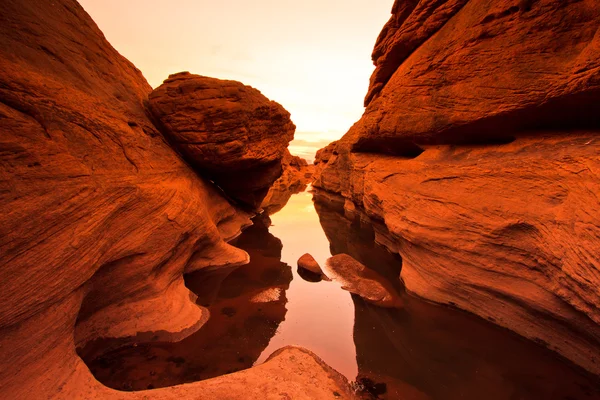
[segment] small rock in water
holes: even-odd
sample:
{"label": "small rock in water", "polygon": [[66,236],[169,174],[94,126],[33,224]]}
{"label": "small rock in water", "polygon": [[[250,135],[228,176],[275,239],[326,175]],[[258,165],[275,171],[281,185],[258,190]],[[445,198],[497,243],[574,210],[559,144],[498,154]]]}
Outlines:
{"label": "small rock in water", "polygon": [[323,273],[320,266],[313,256],[307,253],[306,253],[299,258],[297,263],[299,267],[309,271],[315,274],[323,275]]}
{"label": "small rock in water", "polygon": [[371,303],[382,307],[399,308],[403,306],[400,297],[389,281],[378,273],[368,268],[352,257],[346,254],[339,254],[329,258],[326,262],[326,269],[332,275],[332,279],[342,284],[342,289],[346,290],[357,295]]}

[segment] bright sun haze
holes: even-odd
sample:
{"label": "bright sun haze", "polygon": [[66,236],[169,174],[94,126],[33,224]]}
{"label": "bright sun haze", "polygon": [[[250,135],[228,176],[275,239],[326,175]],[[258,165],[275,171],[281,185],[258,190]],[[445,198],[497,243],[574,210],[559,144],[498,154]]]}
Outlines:
{"label": "bright sun haze", "polygon": [[182,71],[223,79],[237,80],[258,89],[269,98],[282,104],[291,114],[297,129],[294,142],[289,146],[291,151],[311,161],[317,149],[342,136],[363,113],[363,100],[373,68],[370,57],[376,38],[390,15],[393,0],[253,0],[210,0],[79,0],[87,12],[91,15],[112,45],[139,68],[152,86],[157,88],[169,74]]}

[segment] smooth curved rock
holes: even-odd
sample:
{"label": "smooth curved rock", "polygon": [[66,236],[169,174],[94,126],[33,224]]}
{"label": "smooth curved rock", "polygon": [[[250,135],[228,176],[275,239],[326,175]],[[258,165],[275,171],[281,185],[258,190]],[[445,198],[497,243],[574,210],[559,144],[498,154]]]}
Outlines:
{"label": "smooth curved rock", "polygon": [[403,256],[402,278],[409,291],[439,303],[452,304],[498,323],[559,353],[593,373],[600,375],[600,305],[599,210],[600,166],[597,155],[600,151],[600,2],[589,0],[570,2],[543,0],[529,2],[504,0],[496,2],[480,1],[397,2],[394,15],[380,36],[374,55],[379,66],[370,90],[375,91],[361,120],[339,141],[319,154],[314,186],[345,196],[346,214],[353,215],[358,209],[390,231],[384,245]]}
{"label": "smooth curved rock", "polygon": [[[358,372],[355,383],[374,393],[385,384],[386,392],[381,397],[392,399],[435,399],[454,400],[465,399],[478,400],[482,398],[501,400],[520,398],[533,399],[588,399],[600,397],[600,380],[595,376],[555,355],[550,351],[494,325],[492,320],[486,321],[464,312],[424,301],[403,291],[398,278],[402,264],[401,258],[375,242],[386,243],[385,226],[362,215],[350,216],[344,211],[344,198],[316,189],[313,195],[320,222],[329,241],[332,254],[345,253],[388,279],[397,289],[403,301],[402,309],[393,309],[374,306],[357,296],[352,296],[355,316],[353,334],[357,355]],[[535,380],[531,376],[531,371],[535,371]]]}
{"label": "smooth curved rock", "polygon": [[329,276],[334,280],[342,284],[342,288],[361,297],[368,302],[382,307],[397,308],[402,307],[402,302],[398,294],[392,285],[385,278],[375,271],[368,268],[347,254],[338,254],[327,259],[325,268]]}
{"label": "smooth curved rock", "polygon": [[[194,304],[195,297],[184,285],[182,273],[248,262],[247,253],[226,243],[250,222],[248,214],[231,205],[213,184],[201,178],[174,152],[148,118],[144,103],[151,89],[139,71],[111,47],[93,21],[75,0],[36,1],[32,0],[7,0],[0,2],[0,216],[0,399],[91,399],[232,397],[247,398],[248,393],[266,398],[277,398],[287,390],[293,396],[315,398],[336,390],[345,393],[340,380],[309,353],[296,349],[286,349],[256,371],[201,384],[133,394],[114,391],[99,384],[75,352],[76,347],[101,338],[111,338],[126,342],[179,340],[197,329],[207,320],[206,310]],[[234,387],[243,389],[238,393],[231,393]]]}
{"label": "smooth curved rock", "polygon": [[157,343],[142,343],[107,352],[107,346],[96,346],[78,351],[96,378],[106,386],[119,390],[134,391],[172,386],[189,382],[200,381],[251,368],[268,345],[286,315],[286,291],[292,278],[292,268],[281,261],[282,243],[269,233],[267,227],[256,224],[243,231],[232,243],[251,254],[251,263],[240,267],[203,270],[185,276],[185,284],[198,298],[195,303],[210,310],[210,319],[196,332],[176,343],[161,342]]}
{"label": "smooth curved rock", "polygon": [[307,270],[316,274],[323,274],[323,273],[318,262],[314,259],[312,255],[306,253],[299,258],[297,263],[299,267]]}
{"label": "smooth curved rock", "polygon": [[214,181],[230,196],[254,209],[258,208],[269,189],[282,173],[282,162],[289,142],[293,139],[295,126],[290,119],[290,114],[281,105],[268,99],[257,90],[239,82],[216,79],[183,72],[172,75],[149,95],[148,103],[151,113],[164,134],[191,165],[203,175]]}

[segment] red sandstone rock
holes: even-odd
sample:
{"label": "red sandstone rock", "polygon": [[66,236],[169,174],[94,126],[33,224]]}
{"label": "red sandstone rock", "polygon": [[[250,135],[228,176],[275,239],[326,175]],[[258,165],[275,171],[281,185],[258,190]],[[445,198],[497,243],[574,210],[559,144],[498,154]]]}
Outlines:
{"label": "red sandstone rock", "polygon": [[410,156],[418,152],[418,146],[429,144],[497,141],[510,140],[518,131],[545,128],[584,128],[600,126],[600,71],[600,37],[597,32],[600,24],[600,3],[594,0],[577,1],[541,0],[536,1],[506,0],[491,2],[483,0],[422,1],[396,2],[394,14],[379,38],[373,54],[376,66],[367,100],[369,106],[356,130],[353,148],[359,151],[374,151]]}
{"label": "red sandstone rock", "polygon": [[0,399],[207,398],[260,396],[272,398],[284,390],[299,398],[317,398],[336,390],[347,397],[342,380],[309,353],[296,349],[285,350],[254,372],[245,372],[215,381],[138,394],[116,392],[97,383],[74,349],[100,337],[120,339],[121,343],[148,340],[179,340],[200,327],[208,316],[183,283],[182,273],[201,269],[246,263],[248,254],[226,243],[250,222],[247,214],[232,206],[210,182],[201,178],[168,146],[145,112],[144,102],[151,89],[139,71],[110,46],[93,21],[74,0],[37,1],[31,0],[4,0],[0,5],[0,202]]}
{"label": "red sandstone rock", "polygon": [[149,107],[165,135],[190,163],[202,174],[213,180],[230,196],[254,208],[258,207],[272,185],[282,173],[281,164],[289,142],[293,139],[295,127],[290,118],[290,114],[279,104],[266,98],[258,90],[235,81],[228,81],[205,77],[183,72],[171,76],[149,95]]}
{"label": "red sandstone rock", "polygon": [[309,271],[315,274],[323,275],[323,273],[320,266],[313,256],[307,253],[306,253],[299,258],[297,262],[298,266],[299,267]]}
{"label": "red sandstone rock", "polygon": [[377,65],[365,114],[337,144],[319,153],[314,186],[344,195],[347,215],[360,210],[375,221],[384,223],[389,233],[383,244],[403,257],[402,279],[409,291],[436,302],[457,305],[547,346],[595,374],[600,374],[597,356],[600,352],[600,272],[599,179],[600,123],[600,4],[596,1],[470,1],[450,12],[459,2],[397,2],[394,15],[381,35],[374,53]]}

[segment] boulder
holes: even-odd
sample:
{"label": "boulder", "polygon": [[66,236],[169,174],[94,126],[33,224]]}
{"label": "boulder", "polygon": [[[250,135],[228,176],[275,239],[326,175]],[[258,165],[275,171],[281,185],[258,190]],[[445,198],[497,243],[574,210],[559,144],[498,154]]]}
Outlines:
{"label": "boulder", "polygon": [[312,255],[306,253],[299,258],[297,263],[299,268],[302,268],[316,274],[322,275],[323,273],[318,262],[314,259]]}
{"label": "boulder", "polygon": [[268,99],[257,90],[240,82],[216,79],[183,72],[172,75],[149,95],[148,102],[151,113],[164,135],[192,166],[202,175],[212,180],[234,199],[253,209],[257,209],[271,186],[282,174],[282,162],[289,142],[293,139],[295,126],[290,119],[290,114],[281,105]]}

